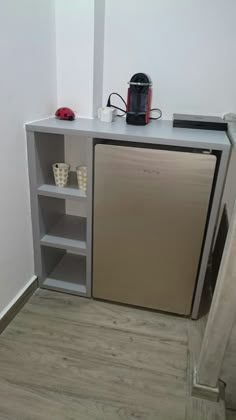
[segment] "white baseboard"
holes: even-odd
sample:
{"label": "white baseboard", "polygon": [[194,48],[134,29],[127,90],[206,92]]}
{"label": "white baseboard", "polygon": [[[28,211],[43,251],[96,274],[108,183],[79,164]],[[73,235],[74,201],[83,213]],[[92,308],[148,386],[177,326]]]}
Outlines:
{"label": "white baseboard", "polygon": [[0,321],[9,311],[12,307],[21,297],[30,286],[37,278],[38,277],[34,275],[17,294],[11,301],[4,309],[1,313],[0,311]]}
{"label": "white baseboard", "polygon": [[211,387],[197,383],[197,370],[195,365],[193,375],[192,395],[192,396],[213,401],[218,402],[221,394],[220,384],[216,387]]}

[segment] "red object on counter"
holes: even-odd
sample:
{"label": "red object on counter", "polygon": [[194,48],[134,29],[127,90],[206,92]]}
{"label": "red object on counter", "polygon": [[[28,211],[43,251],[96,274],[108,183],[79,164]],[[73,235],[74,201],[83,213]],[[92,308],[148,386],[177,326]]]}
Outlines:
{"label": "red object on counter", "polygon": [[70,108],[64,107],[60,107],[55,113],[56,118],[63,120],[67,120],[72,121],[75,119],[75,113]]}

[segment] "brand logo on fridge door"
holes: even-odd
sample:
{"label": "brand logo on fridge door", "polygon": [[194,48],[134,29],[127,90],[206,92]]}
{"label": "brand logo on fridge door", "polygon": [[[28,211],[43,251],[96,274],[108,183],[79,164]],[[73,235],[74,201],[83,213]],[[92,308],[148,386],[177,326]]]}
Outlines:
{"label": "brand logo on fridge door", "polygon": [[144,167],[143,172],[149,175],[158,175],[160,174],[160,170],[158,169],[151,169],[145,168]]}

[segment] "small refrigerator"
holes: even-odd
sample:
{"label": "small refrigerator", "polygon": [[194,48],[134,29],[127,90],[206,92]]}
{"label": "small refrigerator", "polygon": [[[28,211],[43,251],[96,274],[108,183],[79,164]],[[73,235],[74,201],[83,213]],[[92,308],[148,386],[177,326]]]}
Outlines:
{"label": "small refrigerator", "polygon": [[216,156],[203,151],[169,150],[103,143],[95,145],[94,204],[93,267],[93,296],[96,298],[185,315],[190,315],[197,277],[216,163]]}

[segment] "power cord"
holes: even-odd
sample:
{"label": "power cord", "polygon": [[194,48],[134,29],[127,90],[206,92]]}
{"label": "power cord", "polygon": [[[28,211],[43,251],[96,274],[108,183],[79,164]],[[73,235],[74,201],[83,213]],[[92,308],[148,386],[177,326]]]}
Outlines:
{"label": "power cord", "polygon": [[149,119],[153,120],[157,120],[161,118],[162,116],[162,111],[160,109],[156,108],[152,108],[151,110],[150,108],[150,113],[151,111],[155,111],[159,112],[159,116],[155,117],[149,117]]}
{"label": "power cord", "polygon": [[[124,113],[122,114],[117,114],[117,116],[121,117],[125,115],[128,112],[126,111],[127,105],[125,101],[121,95],[115,92],[113,92],[109,95],[107,103],[107,107],[112,107]],[[115,95],[119,97],[123,102],[125,106],[125,110],[119,107],[112,104],[111,103],[111,99],[112,95]]]}
{"label": "power cord", "polygon": [[[126,109],[127,107],[127,105],[123,97],[119,94],[115,92],[112,92],[109,96],[107,102],[107,107],[112,107],[122,112],[122,114],[117,114],[118,117],[123,117],[126,113],[127,115],[127,111],[125,108],[125,110],[115,105],[111,104],[111,99],[112,95],[116,95],[117,96],[121,99],[125,106]],[[153,120],[157,120],[161,118],[162,116],[162,112],[160,109],[156,108],[152,108],[151,110],[150,108],[150,112],[155,111],[159,112],[159,115],[156,117],[149,117],[149,119]]]}

